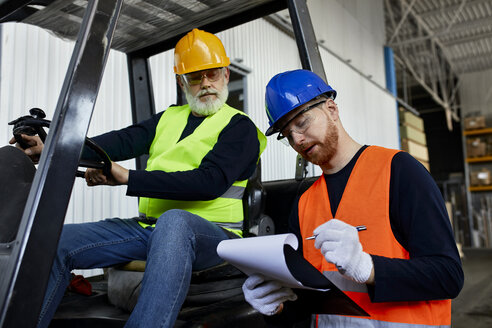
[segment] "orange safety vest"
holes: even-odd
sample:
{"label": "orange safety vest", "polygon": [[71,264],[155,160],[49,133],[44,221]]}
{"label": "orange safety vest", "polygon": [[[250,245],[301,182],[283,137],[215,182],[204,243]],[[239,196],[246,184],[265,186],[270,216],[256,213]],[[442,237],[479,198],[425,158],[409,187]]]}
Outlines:
{"label": "orange safety vest", "polygon": [[[371,315],[368,317],[356,317],[337,315],[318,315],[316,319],[318,326],[339,327],[361,326],[378,327],[422,327],[451,326],[451,300],[373,303],[370,300],[366,285],[357,283],[342,277],[334,265],[327,262],[321,252],[314,247],[314,241],[304,239],[312,234],[315,228],[333,218],[325,179],[323,175],[301,196],[299,203],[299,221],[303,242],[303,255],[310,263],[329,278],[353,300]],[[389,213],[389,199],[391,167],[392,158],[399,151],[374,146],[370,146],[363,151],[357,161],[352,171],[339,204],[335,217],[353,226],[365,225],[367,230],[359,234],[359,239],[366,253],[390,258],[409,259],[408,251],[403,248],[396,239],[391,229]]]}

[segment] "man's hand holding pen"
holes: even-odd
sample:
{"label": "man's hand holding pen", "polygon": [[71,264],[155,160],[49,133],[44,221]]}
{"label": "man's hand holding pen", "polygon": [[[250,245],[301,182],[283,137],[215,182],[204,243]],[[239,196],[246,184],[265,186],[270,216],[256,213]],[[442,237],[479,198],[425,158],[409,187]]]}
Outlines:
{"label": "man's hand holding pen", "polygon": [[[356,230],[359,231],[363,231],[367,230],[366,226],[364,225],[358,225],[360,226],[355,226]],[[306,238],[306,240],[314,240],[317,236],[318,235],[314,234],[311,236]]]}
{"label": "man's hand holding pen", "polygon": [[361,227],[357,228],[337,219],[332,219],[318,227],[312,232],[315,237],[315,248],[320,249],[327,262],[335,264],[339,272],[345,277],[360,283],[372,284],[374,281],[374,267],[371,256],[362,250],[362,246],[359,241],[358,231],[366,230]]}

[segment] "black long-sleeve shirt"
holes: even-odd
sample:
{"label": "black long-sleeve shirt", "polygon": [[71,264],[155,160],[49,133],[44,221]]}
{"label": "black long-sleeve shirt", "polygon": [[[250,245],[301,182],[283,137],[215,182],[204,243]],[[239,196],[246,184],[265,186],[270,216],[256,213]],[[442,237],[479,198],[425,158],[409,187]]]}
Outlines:
{"label": "black long-sleeve shirt", "polygon": [[[393,157],[391,165],[390,194],[390,220],[392,231],[398,242],[409,252],[410,260],[395,259],[371,255],[374,263],[375,284],[368,287],[370,298],[374,302],[411,301],[431,300],[455,298],[459,293],[463,285],[464,277],[449,218],[440,192],[428,171],[416,160],[406,152],[399,152]],[[364,146],[344,168],[337,173],[325,175],[332,213],[335,214],[344,190],[355,163],[366,146]],[[293,207],[289,220],[289,228],[301,241],[298,213],[298,200]],[[286,303],[286,312],[292,311],[306,312],[310,309],[299,310],[303,301],[301,299],[293,304]],[[284,320],[292,316],[283,314]],[[298,251],[302,251],[302,243]]]}
{"label": "black long-sleeve shirt", "polygon": [[[220,132],[218,140],[211,151],[204,157],[199,167],[193,170],[173,172],[136,170],[130,170],[128,184],[127,195],[180,200],[210,200],[218,197],[224,193],[235,181],[249,178],[254,172],[259,153],[259,143],[255,124],[246,116],[238,114],[233,117],[225,128]],[[106,133],[92,138],[98,145],[102,147],[113,161],[119,161],[134,158],[148,153],[155,136],[156,128],[163,112],[154,115],[149,119],[122,129]],[[185,128],[182,133],[180,140],[193,133],[205,118],[201,117],[196,117],[190,114]],[[83,158],[95,157],[86,151]]]}

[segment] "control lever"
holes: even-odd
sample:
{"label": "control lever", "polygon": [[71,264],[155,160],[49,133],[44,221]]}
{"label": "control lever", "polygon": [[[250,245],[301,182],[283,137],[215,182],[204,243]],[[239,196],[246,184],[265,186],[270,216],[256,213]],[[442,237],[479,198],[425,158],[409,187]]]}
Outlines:
{"label": "control lever", "polygon": [[49,128],[50,124],[50,120],[45,120],[46,115],[42,109],[38,108],[31,108],[29,111],[30,115],[23,116],[19,118],[8,123],[8,125],[13,125],[13,134],[16,141],[23,149],[29,148],[31,146],[22,139],[21,134],[29,135],[30,136],[38,135],[44,143],[47,135],[43,127]]}
{"label": "control lever", "polygon": [[[47,136],[47,134],[43,127],[49,128],[51,121],[45,119],[46,115],[42,109],[38,108],[31,108],[29,111],[30,115],[23,116],[8,123],[8,125],[13,125],[13,134],[16,141],[23,149],[29,148],[31,146],[22,139],[21,134],[29,135],[30,136],[38,135],[44,144]],[[94,151],[98,158],[97,160],[82,160],[79,162],[79,166],[89,168],[93,168],[102,169],[104,174],[108,177],[110,176],[112,163],[109,157],[102,148],[91,139],[86,137],[85,140],[85,145]],[[78,177],[84,178],[85,172],[77,170],[76,175]]]}

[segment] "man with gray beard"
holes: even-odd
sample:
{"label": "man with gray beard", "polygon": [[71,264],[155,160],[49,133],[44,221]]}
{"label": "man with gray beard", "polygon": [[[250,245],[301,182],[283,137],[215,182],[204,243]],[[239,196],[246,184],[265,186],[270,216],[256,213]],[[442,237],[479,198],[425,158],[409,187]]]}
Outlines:
{"label": "man with gray beard", "polygon": [[[179,85],[185,94],[189,104],[182,106],[173,106],[143,122],[92,138],[115,161],[125,160],[148,154],[147,168],[143,170],[129,170],[113,162],[110,176],[105,176],[100,169],[88,169],[85,175],[87,186],[108,185],[127,185],[127,196],[139,197],[139,217],[126,219],[114,218],[96,222],[64,225],[58,246],[58,252],[53,264],[38,327],[47,327],[70,281],[70,270],[108,267],[134,260],[147,260],[138,301],[125,327],[172,327],[185,299],[193,270],[202,270],[223,262],[216,253],[217,244],[223,239],[242,237],[243,213],[242,198],[248,178],[253,174],[260,156],[266,145],[266,138],[245,114],[227,105],[230,61],[220,40],[212,34],[194,28],[175,45],[175,71]],[[23,136],[26,142],[33,146],[23,151],[33,159],[37,158],[43,146],[38,137]],[[95,155],[85,150],[83,157],[89,159]]]}

